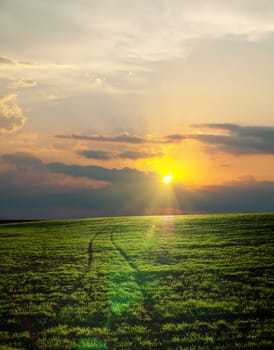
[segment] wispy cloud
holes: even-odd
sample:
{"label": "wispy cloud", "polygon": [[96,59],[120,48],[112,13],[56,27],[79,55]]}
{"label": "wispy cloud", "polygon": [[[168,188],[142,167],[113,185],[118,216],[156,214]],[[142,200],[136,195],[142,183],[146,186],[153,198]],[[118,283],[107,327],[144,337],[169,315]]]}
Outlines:
{"label": "wispy cloud", "polygon": [[[46,70],[44,71],[55,70],[67,70],[67,69],[71,70],[75,69],[77,70],[81,70],[81,66],[80,68],[79,65],[66,63],[58,63],[46,60],[47,59],[38,61],[23,59],[19,59],[4,57],[0,57],[0,66],[2,70],[12,71],[37,71],[42,70],[40,71]],[[90,65],[84,65],[84,68],[90,67]]]}
{"label": "wispy cloud", "polygon": [[140,145],[141,144],[162,144],[177,143],[182,141],[187,138],[187,136],[178,134],[163,136],[152,136],[151,134],[145,135],[136,135],[126,132],[123,133],[116,135],[97,135],[71,134],[63,134],[55,135],[56,139],[57,138],[72,140],[94,141],[100,143],[111,143]]}
{"label": "wispy cloud", "polygon": [[26,60],[20,60],[12,58],[4,57],[0,57],[0,66],[3,66],[0,68],[5,68],[6,65],[6,68],[15,68],[16,66],[21,67],[27,67],[36,65],[36,63]]}
{"label": "wispy cloud", "polygon": [[31,87],[37,86],[37,81],[31,79],[15,78],[13,79],[11,79],[8,85],[8,88],[13,89],[17,89]]}
{"label": "wispy cloud", "polygon": [[131,150],[122,152],[108,152],[100,150],[84,150],[77,152],[81,155],[89,159],[102,160],[125,159],[136,160],[141,159],[154,158],[158,158],[163,157],[164,154],[161,152],[155,152],[135,151]]}
{"label": "wispy cloud", "polygon": [[12,79],[11,79],[8,85],[9,88],[12,89],[16,89],[32,87],[37,86],[37,81],[30,79],[18,78],[14,78]]}
{"label": "wispy cloud", "polygon": [[158,158],[163,157],[164,154],[161,152],[147,152],[129,151],[124,151],[126,152],[122,152],[117,155],[117,158],[128,159],[135,160],[139,159],[154,158]]}
{"label": "wispy cloud", "polygon": [[88,159],[103,160],[108,160],[113,159],[113,155],[112,153],[100,150],[82,150],[77,153],[83,156]]}
{"label": "wispy cloud", "polygon": [[166,142],[169,143],[175,143],[180,142],[186,139],[187,137],[186,135],[178,134],[170,134],[172,135],[167,135],[165,138]]}
{"label": "wispy cloud", "polygon": [[83,135],[77,134],[65,135],[57,135],[54,137],[65,139],[85,140],[88,141],[104,142],[109,143],[125,143],[140,144],[145,143],[148,141],[146,137],[139,136],[128,134],[130,133],[123,133],[116,136],[95,135]]}
{"label": "wispy cloud", "polygon": [[274,154],[274,127],[268,126],[242,126],[235,124],[205,124],[193,127],[201,130],[206,129],[205,133],[188,136],[211,146],[217,151],[221,151],[237,155],[267,154]]}
{"label": "wispy cloud", "polygon": [[16,97],[18,97],[14,94],[10,94],[0,98],[0,134],[3,133],[10,133],[18,130],[22,128],[26,122],[26,118],[23,114],[21,109],[17,103]]}
{"label": "wispy cloud", "polygon": [[[263,36],[274,32],[273,16],[274,10],[272,2],[267,0],[258,1],[250,0],[240,0],[236,1],[226,0],[185,1],[177,0],[162,1],[158,2],[141,0],[136,3],[129,1],[114,1],[104,0],[89,2],[67,0],[66,4],[62,2],[56,3],[37,0],[34,5],[33,1],[18,3],[16,8],[11,2],[1,11],[0,22],[10,18],[14,24],[5,30],[6,47],[10,47],[16,33],[18,52],[22,46],[20,41],[26,36],[31,39],[27,42],[29,51],[36,53],[48,47],[46,55],[54,60],[67,57],[69,51],[71,60],[80,62],[88,60],[97,62],[114,60],[151,61],[167,60],[181,57],[186,54],[195,40],[222,37],[230,35],[238,36],[250,40],[258,40]],[[28,27],[22,24],[29,23]]]}
{"label": "wispy cloud", "polygon": [[9,58],[4,57],[0,57],[0,63],[1,67],[3,65],[15,65],[16,63],[15,61]]}
{"label": "wispy cloud", "polygon": [[[65,135],[56,135],[57,138],[76,140],[80,140],[93,141],[105,143],[114,143],[138,145],[143,144],[158,144],[177,145],[189,140],[195,140],[212,147],[212,151],[220,151],[232,154],[239,155],[266,154],[274,154],[274,127],[270,126],[243,126],[235,124],[223,124],[198,124],[190,126],[190,131],[183,133],[172,134],[152,137],[151,135],[136,136],[126,133],[114,136],[98,135],[83,135],[77,134]],[[142,153],[139,154],[134,151],[133,153],[121,153],[120,158],[125,158],[134,159],[136,154],[136,159],[142,157]],[[108,154],[102,154],[108,158],[114,158]],[[83,152],[82,155],[88,157],[88,153]],[[146,154],[143,154],[143,158],[146,158]],[[90,157],[95,154],[90,153]]]}

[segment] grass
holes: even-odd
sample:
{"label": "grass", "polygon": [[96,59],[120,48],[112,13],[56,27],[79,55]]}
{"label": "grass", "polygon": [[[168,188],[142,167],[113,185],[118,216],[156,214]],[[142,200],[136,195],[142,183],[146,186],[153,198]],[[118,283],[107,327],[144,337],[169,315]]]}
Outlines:
{"label": "grass", "polygon": [[43,349],[47,350],[68,349],[84,350],[133,349],[274,349],[273,333],[274,323],[273,300],[274,288],[274,214],[253,215],[226,215],[107,218],[2,224],[0,228],[0,350]]}

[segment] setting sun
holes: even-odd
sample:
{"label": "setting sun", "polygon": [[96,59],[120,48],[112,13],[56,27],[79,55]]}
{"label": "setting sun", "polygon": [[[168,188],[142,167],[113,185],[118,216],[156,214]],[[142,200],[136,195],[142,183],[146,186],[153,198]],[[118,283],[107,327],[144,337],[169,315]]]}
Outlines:
{"label": "setting sun", "polygon": [[170,174],[165,176],[162,178],[162,182],[166,184],[170,184],[172,182],[173,178],[173,176],[171,172]]}

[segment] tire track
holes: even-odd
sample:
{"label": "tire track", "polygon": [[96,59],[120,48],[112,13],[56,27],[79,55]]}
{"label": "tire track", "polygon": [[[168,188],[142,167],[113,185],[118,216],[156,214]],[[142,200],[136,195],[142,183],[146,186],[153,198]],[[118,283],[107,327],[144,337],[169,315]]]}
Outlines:
{"label": "tire track", "polygon": [[[60,315],[63,308],[70,304],[70,298],[73,293],[83,287],[82,281],[85,276],[89,271],[93,260],[93,245],[96,238],[100,235],[105,232],[108,226],[105,226],[93,235],[88,244],[87,255],[87,265],[82,268],[78,276],[72,283],[69,287],[70,291],[64,295],[64,299],[57,301],[57,303],[53,309],[55,315],[54,320],[51,319],[45,320],[44,329],[56,326],[59,322]],[[21,331],[29,331],[31,337],[27,340],[25,340],[25,346],[29,349],[36,350],[38,349],[37,340],[39,339],[40,333],[42,329],[36,325],[36,326],[33,325],[37,322],[31,317],[26,316],[21,319],[17,315],[17,318],[20,324],[19,326]]]}
{"label": "tire track", "polygon": [[77,290],[81,289],[83,286],[82,281],[90,270],[93,260],[93,246],[94,242],[97,238],[100,235],[106,231],[106,226],[101,229],[93,235],[88,244],[87,253],[87,266],[83,268],[82,272],[80,272],[78,278],[73,282],[71,292],[68,293],[65,300],[61,300],[57,306],[56,307],[55,311],[56,315],[56,319],[58,319],[62,309],[66,306],[70,304],[69,297]]}
{"label": "tire track", "polygon": [[[115,249],[131,269],[132,271],[128,274],[132,275],[136,283],[136,287],[140,290],[141,298],[138,302],[142,303],[143,309],[141,312],[141,319],[138,320],[138,324],[142,323],[141,324],[146,327],[149,335],[148,340],[152,338],[157,339],[161,333],[161,329],[162,325],[158,320],[157,313],[155,313],[154,304],[153,300],[151,299],[150,292],[146,287],[146,278],[143,271],[139,268],[138,264],[134,262],[123,248],[116,242],[114,237],[115,229],[113,226],[110,230],[109,235],[110,241]],[[115,317],[113,313],[110,313],[109,318],[107,324],[110,325]],[[159,341],[163,341],[160,338]]]}
{"label": "tire track", "polygon": [[142,295],[142,302],[144,309],[142,314],[143,318],[142,323],[149,331],[150,335],[157,337],[161,330],[158,325],[157,319],[155,319],[154,312],[154,307],[153,303],[150,298],[149,294],[147,293],[144,278],[142,278],[142,272],[139,268],[137,264],[133,262],[123,248],[120,247],[115,241],[113,233],[114,233],[114,229],[110,233],[110,240],[114,247],[120,254],[131,268],[133,270],[132,273],[140,292]]}
{"label": "tire track", "polygon": [[113,237],[113,231],[114,233],[113,229],[110,233],[110,240],[113,245],[115,248],[126,261],[129,266],[136,272],[134,273],[140,273],[140,271],[138,267],[138,265],[131,261],[131,260],[127,254],[115,241]]}
{"label": "tire track", "polygon": [[103,233],[103,228],[102,230],[96,233],[89,242],[88,245],[88,251],[87,249],[88,257],[88,265],[86,273],[87,273],[91,266],[93,259],[93,243],[98,236]]}
{"label": "tire track", "polygon": [[138,276],[140,273],[140,271],[137,264],[131,261],[131,260],[125,251],[116,243],[113,235],[114,231],[115,230],[111,230],[110,233],[110,240],[114,248],[126,262],[131,269],[132,269],[132,273],[138,287],[142,295],[143,299],[144,300],[145,300],[145,296],[144,287],[142,286],[140,278]]}
{"label": "tire track", "polygon": [[[115,241],[113,233],[114,233],[114,229],[110,231],[109,235],[111,244],[112,244],[114,249],[126,264],[130,267],[131,271],[126,272],[127,276],[128,274],[128,278],[130,281],[130,275],[134,279],[136,286],[134,289],[137,290],[140,294],[140,299],[136,300],[132,303],[141,302],[144,306],[146,310],[145,304],[146,306],[147,302],[146,304],[146,298],[144,286],[141,283],[141,279],[137,277],[140,271],[137,265],[133,262],[131,260],[123,248],[120,247]],[[114,271],[119,273],[122,272],[123,274],[123,269],[122,269],[118,271],[115,270],[115,264],[114,266]],[[117,282],[117,287],[119,288],[121,283],[120,281]],[[126,283],[124,279],[123,280],[122,285]],[[147,311],[144,313],[147,314]],[[110,316],[111,320],[112,316]]]}
{"label": "tire track", "polygon": [[114,247],[119,253],[130,267],[133,271],[132,272],[134,278],[142,295],[144,304],[144,306],[149,305],[149,301],[147,297],[146,289],[142,277],[142,271],[141,271],[136,263],[132,261],[124,249],[119,246],[115,241],[113,233],[115,233],[113,229],[110,233],[110,240]]}

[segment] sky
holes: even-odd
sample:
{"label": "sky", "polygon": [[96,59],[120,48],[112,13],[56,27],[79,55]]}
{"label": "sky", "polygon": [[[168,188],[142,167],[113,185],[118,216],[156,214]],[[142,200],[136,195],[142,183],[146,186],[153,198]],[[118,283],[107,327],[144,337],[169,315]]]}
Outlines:
{"label": "sky", "polygon": [[[70,218],[99,216],[244,212],[274,212],[274,0],[55,0],[0,0],[0,43],[0,219]],[[172,183],[164,184],[162,178],[172,173]]]}

